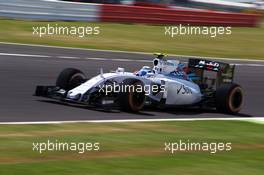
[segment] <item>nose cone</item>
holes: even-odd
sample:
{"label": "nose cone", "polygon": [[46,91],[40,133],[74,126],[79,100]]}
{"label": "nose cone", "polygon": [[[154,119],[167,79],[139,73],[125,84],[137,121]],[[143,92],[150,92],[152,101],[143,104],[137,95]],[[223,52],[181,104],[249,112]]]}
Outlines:
{"label": "nose cone", "polygon": [[67,95],[67,98],[73,100],[79,100],[81,98],[81,94],[79,93],[75,93],[71,91],[69,91]]}

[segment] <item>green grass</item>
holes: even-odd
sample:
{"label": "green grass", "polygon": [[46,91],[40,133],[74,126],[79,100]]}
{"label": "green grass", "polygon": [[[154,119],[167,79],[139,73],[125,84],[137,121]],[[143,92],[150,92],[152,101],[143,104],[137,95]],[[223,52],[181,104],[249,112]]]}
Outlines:
{"label": "green grass", "polygon": [[[77,175],[136,175],[140,174],[149,175],[163,175],[178,174],[187,175],[198,174],[205,175],[219,175],[223,174],[228,175],[238,174],[243,175],[262,175],[264,171],[263,163],[264,159],[264,144],[263,125],[253,123],[234,121],[197,121],[193,122],[166,122],[144,123],[117,123],[95,124],[74,124],[52,125],[1,125],[0,130],[0,175],[26,175],[30,174],[47,175],[68,175],[72,174]],[[55,141],[56,140],[63,142],[100,142],[100,151],[81,154],[73,152],[45,152],[41,154],[32,150],[32,142],[46,142],[47,139]],[[177,152],[173,155],[164,151],[164,142],[177,142],[180,140],[190,140],[190,142],[232,142],[232,150],[228,152],[217,152],[215,155],[208,152]]]}
{"label": "green grass", "polygon": [[[165,31],[164,26],[156,26],[140,25],[124,24],[102,23],[72,22],[41,22],[8,20],[2,19],[0,22],[0,41],[10,42],[27,43],[52,45],[61,46],[87,48],[130,51],[151,52],[165,52],[170,54],[189,55],[220,57],[246,58],[251,59],[264,59],[264,28],[232,28],[232,34],[219,36],[212,38],[209,36],[193,35],[181,36],[177,36],[173,38],[164,35]],[[58,26],[100,26],[100,34],[83,38],[61,35],[40,37],[32,34],[33,32],[32,26],[46,26],[48,23],[54,26],[58,23]]]}

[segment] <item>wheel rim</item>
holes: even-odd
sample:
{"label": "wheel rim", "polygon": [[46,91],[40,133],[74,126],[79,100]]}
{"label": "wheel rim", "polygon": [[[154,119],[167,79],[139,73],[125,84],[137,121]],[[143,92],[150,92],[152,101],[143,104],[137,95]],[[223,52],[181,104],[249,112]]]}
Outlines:
{"label": "wheel rim", "polygon": [[238,87],[234,89],[233,90],[230,95],[229,104],[229,106],[232,112],[236,112],[240,111],[241,107],[242,107],[243,99],[242,89],[239,87]]}
{"label": "wheel rim", "polygon": [[73,75],[69,81],[69,86],[70,88],[74,88],[78,86],[84,82],[85,80],[85,78],[83,74],[79,73],[74,75]]}
{"label": "wheel rim", "polygon": [[[135,91],[133,92],[129,92],[129,103],[131,107],[131,108],[133,111],[137,111],[141,109],[144,105],[145,99],[145,92],[143,91],[141,92]],[[134,86],[135,87],[140,85],[141,86],[143,85],[140,83],[135,83]]]}
{"label": "wheel rim", "polygon": [[137,106],[141,106],[142,104],[145,100],[145,96],[144,92],[135,92],[132,94],[132,98],[133,104],[135,104]]}

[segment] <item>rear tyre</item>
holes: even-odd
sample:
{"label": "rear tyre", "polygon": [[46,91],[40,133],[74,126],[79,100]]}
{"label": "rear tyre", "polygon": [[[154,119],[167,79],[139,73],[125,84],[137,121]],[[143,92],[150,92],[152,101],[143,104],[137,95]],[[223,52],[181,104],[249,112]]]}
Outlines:
{"label": "rear tyre", "polygon": [[216,109],[220,112],[225,113],[236,114],[241,110],[243,102],[243,93],[242,89],[239,85],[231,83],[227,83],[222,85],[216,90]]}
{"label": "rear tyre", "polygon": [[122,86],[123,86],[125,91],[119,93],[119,104],[122,110],[130,112],[137,112],[141,110],[144,106],[145,100],[145,94],[144,87],[143,83],[139,80],[135,79],[125,79],[121,85]]}
{"label": "rear tyre", "polygon": [[86,78],[84,74],[84,73],[77,69],[73,68],[67,68],[63,70],[59,75],[56,82],[56,86],[57,86],[65,90],[70,90],[76,87],[85,82]]}

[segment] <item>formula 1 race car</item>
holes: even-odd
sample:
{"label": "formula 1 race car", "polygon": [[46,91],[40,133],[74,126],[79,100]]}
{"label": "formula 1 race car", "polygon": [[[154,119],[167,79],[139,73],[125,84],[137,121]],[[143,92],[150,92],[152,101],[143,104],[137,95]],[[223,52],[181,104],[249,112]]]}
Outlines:
{"label": "formula 1 race car", "polygon": [[184,64],[177,60],[169,60],[165,59],[166,54],[156,54],[156,58],[153,61],[153,68],[144,65],[140,70],[133,73],[129,72],[125,72],[124,68],[118,68],[114,71],[109,73],[103,73],[102,68],[100,74],[88,80],[84,73],[77,69],[71,68],[64,69],[58,76],[55,86],[36,86],[35,95],[59,100],[68,103],[75,103],[90,106],[90,105],[100,107],[109,106],[117,106],[126,111],[137,112],[141,110],[145,105],[164,106],[184,106],[182,107],[193,106],[214,109],[220,112],[234,114],[238,113],[241,109],[243,101],[243,92],[241,87],[237,84],[233,83],[235,65],[195,58],[189,58],[188,64]]}

